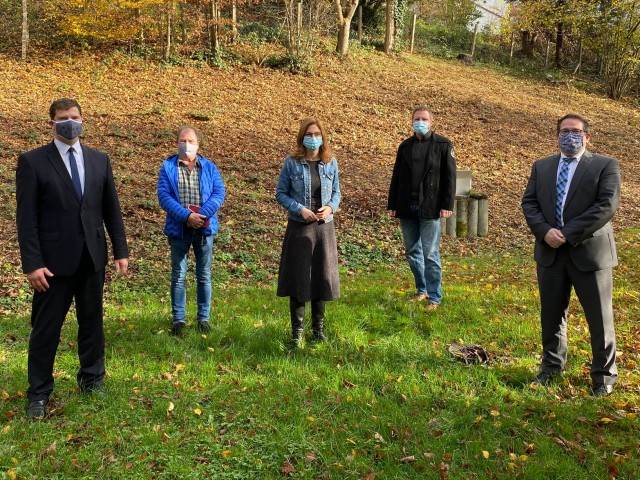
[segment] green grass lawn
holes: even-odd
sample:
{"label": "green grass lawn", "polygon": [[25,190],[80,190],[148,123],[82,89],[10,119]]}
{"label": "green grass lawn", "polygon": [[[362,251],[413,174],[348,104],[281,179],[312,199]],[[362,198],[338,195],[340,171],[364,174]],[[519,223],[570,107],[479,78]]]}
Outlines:
{"label": "green grass lawn", "polygon": [[[402,262],[343,276],[343,297],[327,306],[328,343],[289,352],[288,302],[274,296],[275,287],[223,286],[215,291],[211,334],[202,337],[191,324],[184,339],[167,335],[170,312],[167,283],[161,278],[152,279],[140,295],[121,279],[109,284],[106,317],[108,392],[106,398],[79,395],[74,379],[77,366],[75,319],[67,319],[56,363],[56,385],[51,416],[42,422],[28,422],[24,417],[28,315],[5,317],[0,324],[0,478],[167,478],[266,479],[272,478],[437,479],[575,479],[640,478],[640,463],[638,343],[639,292],[637,246],[640,231],[626,231],[619,241],[623,264],[616,271],[615,302],[619,348],[620,381],[614,395],[599,400],[590,397],[588,367],[590,351],[586,322],[576,301],[572,303],[569,329],[570,357],[567,373],[553,387],[536,389],[529,385],[539,360],[539,332],[534,263],[529,257],[485,254],[474,257],[445,257],[445,302],[440,310],[430,313],[406,300],[412,292],[410,273]],[[446,348],[453,341],[480,344],[495,356],[488,366],[466,366],[453,359]]]}

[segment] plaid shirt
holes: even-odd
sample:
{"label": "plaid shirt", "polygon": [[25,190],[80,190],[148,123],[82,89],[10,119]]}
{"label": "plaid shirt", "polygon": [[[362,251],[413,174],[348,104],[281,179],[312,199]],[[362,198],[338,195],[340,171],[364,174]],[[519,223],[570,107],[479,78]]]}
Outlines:
{"label": "plaid shirt", "polygon": [[179,161],[178,182],[178,188],[181,202],[184,207],[188,207],[188,205],[196,205],[200,206],[201,199],[200,196],[200,178],[201,166],[199,160],[196,159],[194,168],[190,170],[186,163],[181,160]]}

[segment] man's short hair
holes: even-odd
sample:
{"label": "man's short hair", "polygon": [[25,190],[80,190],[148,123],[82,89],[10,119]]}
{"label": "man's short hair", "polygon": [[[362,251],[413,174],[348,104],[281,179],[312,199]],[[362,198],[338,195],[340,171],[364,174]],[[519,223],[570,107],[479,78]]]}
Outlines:
{"label": "man's short hair", "polygon": [[203,143],[201,142],[202,138],[201,135],[198,129],[194,127],[188,125],[184,125],[184,126],[179,127],[176,132],[176,141],[179,141],[180,137],[180,135],[184,132],[189,130],[194,132],[198,142],[198,144]]}
{"label": "man's short hair", "polygon": [[76,100],[68,98],[60,98],[52,102],[49,109],[49,116],[52,121],[55,117],[56,113],[59,111],[64,111],[76,107],[82,116],[82,110],[80,104]]}
{"label": "man's short hair", "polygon": [[578,114],[573,113],[569,113],[560,118],[557,123],[557,133],[561,132],[560,131],[560,127],[563,122],[568,119],[574,119],[582,122],[583,126],[584,133],[589,133],[590,129],[590,125],[588,120],[584,117]]}
{"label": "man's short hair", "polygon": [[423,105],[418,105],[414,107],[412,113],[412,119],[416,112],[425,111],[428,113],[430,118],[434,117],[433,116],[430,110],[427,106]]}

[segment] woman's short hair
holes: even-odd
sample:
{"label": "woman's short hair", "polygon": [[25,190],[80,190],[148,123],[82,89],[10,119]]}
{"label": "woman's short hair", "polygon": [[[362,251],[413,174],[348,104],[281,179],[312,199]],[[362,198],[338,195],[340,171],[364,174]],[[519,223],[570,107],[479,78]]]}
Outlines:
{"label": "woman's short hair", "polygon": [[314,117],[310,117],[302,120],[297,136],[295,149],[291,156],[299,160],[300,160],[305,156],[306,150],[303,144],[304,137],[309,127],[315,124],[320,130],[323,142],[319,152],[320,158],[324,163],[329,163],[332,159],[332,152],[322,122],[318,119]]}

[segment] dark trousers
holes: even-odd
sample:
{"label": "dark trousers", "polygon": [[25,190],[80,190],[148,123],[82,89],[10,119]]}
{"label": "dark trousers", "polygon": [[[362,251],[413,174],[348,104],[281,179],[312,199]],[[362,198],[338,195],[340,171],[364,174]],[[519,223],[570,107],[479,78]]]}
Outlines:
{"label": "dark trousers", "polygon": [[104,357],[103,305],[104,269],[96,272],[86,246],[79,266],[73,275],[48,278],[49,289],[44,293],[34,292],[31,319],[32,328],[29,342],[28,365],[28,375],[29,387],[27,393],[30,401],[45,399],[49,397],[54,388],[53,370],[54,362],[63,323],[74,299],[79,329],[77,338],[80,367],[77,376],[78,384],[82,390],[101,384],[105,374]]}
{"label": "dark trousers", "polygon": [[584,272],[577,269],[571,260],[568,245],[558,249],[556,260],[550,268],[538,265],[537,272],[541,303],[541,313],[543,356],[541,369],[551,371],[559,371],[565,368],[567,353],[567,314],[571,290],[573,288],[583,308],[590,332],[592,355],[591,377],[594,383],[615,384],[617,377],[617,370],[615,362],[616,348],[612,301],[612,268],[595,271]]}

